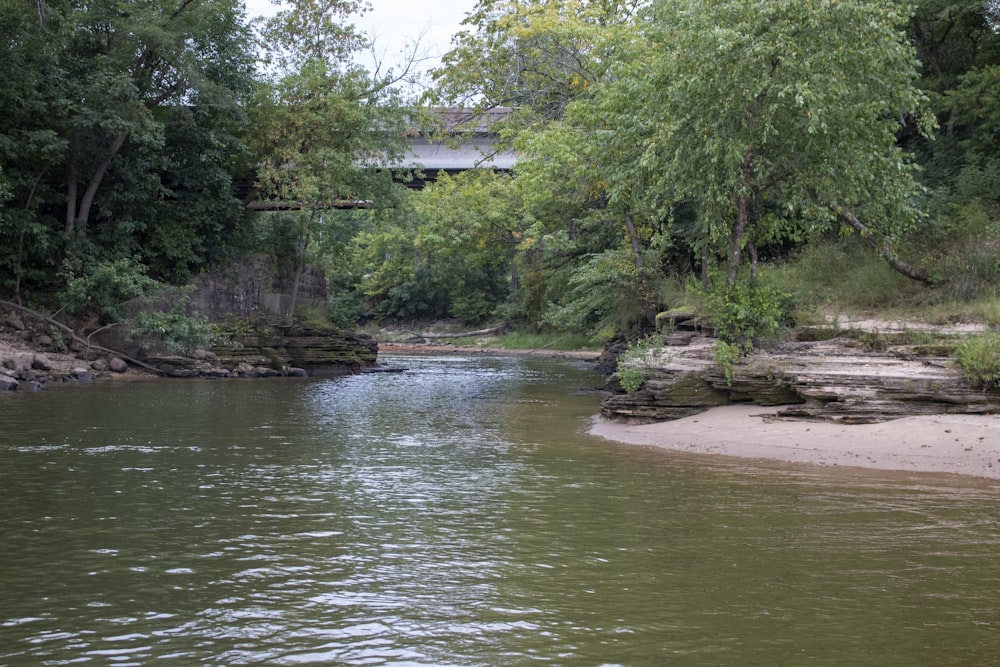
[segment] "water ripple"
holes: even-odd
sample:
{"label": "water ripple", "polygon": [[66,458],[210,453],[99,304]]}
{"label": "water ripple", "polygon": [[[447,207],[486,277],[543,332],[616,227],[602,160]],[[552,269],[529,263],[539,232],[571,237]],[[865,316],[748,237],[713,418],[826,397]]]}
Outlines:
{"label": "water ripple", "polygon": [[[572,393],[594,379],[581,370],[549,361],[457,357],[405,359],[409,373],[300,381],[152,384],[122,391],[98,386],[24,402],[4,425],[0,470],[3,611],[0,615],[0,664],[145,664],[167,660],[180,664],[506,665],[819,664],[988,664],[1000,662],[997,490],[993,487],[950,485],[927,478],[856,477],[735,462],[711,463],[593,440],[582,434],[597,397]],[[62,427],[45,419],[64,414]]]}

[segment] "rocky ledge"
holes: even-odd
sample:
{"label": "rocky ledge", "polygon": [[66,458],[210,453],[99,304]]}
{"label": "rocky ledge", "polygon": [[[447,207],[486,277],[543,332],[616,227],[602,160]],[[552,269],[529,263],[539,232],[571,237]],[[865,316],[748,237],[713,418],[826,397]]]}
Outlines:
{"label": "rocky ledge", "polygon": [[126,354],[116,354],[106,346],[82,344],[86,339],[74,335],[69,344],[46,335],[41,327],[35,327],[13,314],[0,318],[0,391],[39,391],[51,382],[85,382],[114,375],[155,375],[178,378],[216,378],[301,377],[320,374],[349,374],[375,367],[378,349],[377,342],[368,335],[331,328],[295,326],[266,328],[235,338],[232,344],[183,356],[149,352],[132,345]]}
{"label": "rocky ledge", "polygon": [[209,351],[201,351],[189,357],[161,355],[147,357],[144,361],[170,377],[272,377],[285,376],[302,377],[321,374],[336,375],[356,373],[375,366],[378,350],[378,343],[369,335],[330,328],[294,326],[281,328],[234,337],[232,344],[216,347]]}
{"label": "rocky ledge", "polygon": [[645,423],[675,419],[695,414],[714,406],[747,403],[777,408],[776,416],[846,423],[876,423],[906,416],[937,414],[981,414],[1000,411],[1000,391],[979,389],[969,384],[946,352],[948,347],[888,346],[884,351],[871,351],[857,338],[846,336],[821,341],[784,343],[769,350],[756,352],[733,366],[729,377],[713,359],[714,339],[693,333],[678,333],[665,336],[665,346],[649,354],[639,365],[646,382],[637,391],[626,393],[615,375],[610,376],[608,384],[613,394],[602,403],[601,414],[613,420]]}

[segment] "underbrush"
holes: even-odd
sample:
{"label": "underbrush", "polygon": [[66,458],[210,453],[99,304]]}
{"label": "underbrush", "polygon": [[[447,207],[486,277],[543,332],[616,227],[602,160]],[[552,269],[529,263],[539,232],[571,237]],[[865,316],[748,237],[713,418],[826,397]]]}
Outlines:
{"label": "underbrush", "polygon": [[994,332],[988,332],[982,335],[973,337],[958,345],[956,352],[956,361],[970,383],[985,389],[996,388],[1000,382],[1000,333]]}
{"label": "underbrush", "polygon": [[820,239],[805,247],[789,260],[764,267],[772,282],[788,292],[794,294],[804,308],[815,308],[821,311],[828,307],[851,312],[883,312],[895,308],[920,306],[929,295],[926,287],[895,272],[885,261],[855,238],[826,240]]}
{"label": "underbrush", "polygon": [[801,310],[799,321],[807,321],[827,313],[866,315],[887,319],[912,320],[941,325],[965,322],[979,322],[995,328],[1000,326],[1000,262],[992,252],[993,241],[980,237],[953,237],[949,243],[940,245],[935,253],[925,252],[920,262],[936,276],[936,286],[929,287],[901,275],[893,270],[883,258],[855,238],[815,241],[790,259],[764,268],[773,283],[796,296]]}

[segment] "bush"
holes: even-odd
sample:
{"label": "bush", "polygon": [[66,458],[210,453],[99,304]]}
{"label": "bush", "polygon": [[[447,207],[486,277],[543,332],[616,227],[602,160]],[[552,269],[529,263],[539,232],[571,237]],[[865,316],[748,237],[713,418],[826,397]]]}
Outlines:
{"label": "bush", "polygon": [[743,353],[751,351],[756,340],[777,338],[784,329],[794,325],[795,300],[790,294],[758,281],[741,281],[734,285],[724,285],[717,287],[708,294],[706,299],[710,320],[715,328],[718,339],[727,344],[738,346]]}
{"label": "bush", "polygon": [[768,278],[788,290],[811,300],[811,305],[834,303],[845,309],[883,309],[918,300],[927,295],[924,287],[894,271],[883,258],[866,246],[863,241],[855,235],[847,238],[819,237],[803,249],[789,261],[766,267]]}
{"label": "bush", "polygon": [[1000,332],[988,332],[981,335],[970,338],[956,347],[956,362],[963,371],[967,380],[972,384],[983,389],[989,389],[1000,386]]}
{"label": "bush", "polygon": [[640,390],[646,381],[646,374],[664,361],[664,347],[662,339],[653,334],[628,345],[628,349],[618,357],[617,366],[617,376],[619,384],[628,394]]}
{"label": "bush", "polygon": [[113,260],[97,260],[83,256],[76,256],[65,260],[61,273],[67,285],[59,295],[60,302],[69,313],[81,313],[91,309],[106,313],[116,320],[121,320],[124,316],[123,303],[134,297],[149,297],[163,288],[163,284],[146,275],[146,268],[137,260],[130,258],[121,258]]}
{"label": "bush", "polygon": [[228,338],[222,334],[216,326],[204,319],[185,315],[182,307],[176,307],[167,312],[140,312],[132,320],[130,329],[132,334],[136,339],[148,342],[161,341],[167,349],[178,354],[191,354],[196,350],[227,342]]}

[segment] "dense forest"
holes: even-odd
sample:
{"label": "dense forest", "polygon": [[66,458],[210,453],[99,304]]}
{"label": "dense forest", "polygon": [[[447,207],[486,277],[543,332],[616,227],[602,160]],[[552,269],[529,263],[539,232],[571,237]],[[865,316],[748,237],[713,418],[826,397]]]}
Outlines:
{"label": "dense forest", "polygon": [[[454,318],[470,325],[497,322],[610,337],[649,329],[657,313],[698,301],[736,352],[828,299],[859,308],[967,304],[951,311],[1000,323],[996,297],[1000,282],[1000,9],[994,0],[623,0],[479,0],[419,100],[403,94],[408,65],[369,70],[357,63],[369,40],[350,23],[366,6],[357,0],[292,0],[271,20],[250,20],[240,0],[0,0],[0,297],[41,309],[124,318],[120,304],[253,254],[268,253],[292,268],[314,263],[325,269],[331,285],[330,320],[343,327],[367,321]],[[477,170],[439,178],[422,190],[406,188],[405,141],[429,106],[513,110],[496,129],[502,146],[520,156],[513,172]]]}

